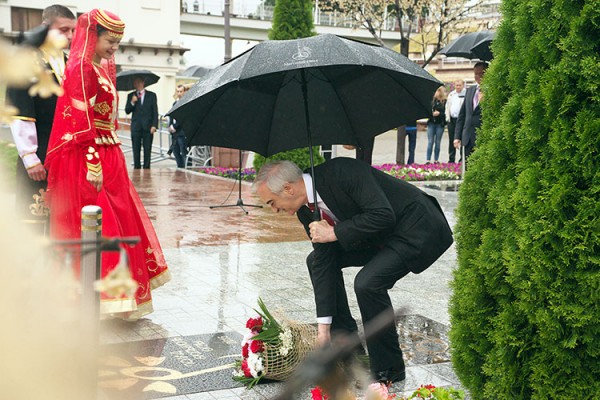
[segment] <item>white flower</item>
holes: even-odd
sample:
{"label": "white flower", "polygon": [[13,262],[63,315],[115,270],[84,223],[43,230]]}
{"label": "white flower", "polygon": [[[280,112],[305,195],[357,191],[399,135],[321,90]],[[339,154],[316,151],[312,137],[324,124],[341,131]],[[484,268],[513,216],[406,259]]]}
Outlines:
{"label": "white flower", "polygon": [[262,372],[264,368],[262,363],[262,359],[258,354],[254,353],[250,353],[247,359],[247,364],[251,374],[255,378],[259,376],[260,372]]}
{"label": "white flower", "polygon": [[291,330],[289,328],[285,328],[279,335],[279,339],[280,339],[282,344],[279,350],[280,355],[284,356],[288,356],[287,355],[292,348],[293,344],[293,338]]}

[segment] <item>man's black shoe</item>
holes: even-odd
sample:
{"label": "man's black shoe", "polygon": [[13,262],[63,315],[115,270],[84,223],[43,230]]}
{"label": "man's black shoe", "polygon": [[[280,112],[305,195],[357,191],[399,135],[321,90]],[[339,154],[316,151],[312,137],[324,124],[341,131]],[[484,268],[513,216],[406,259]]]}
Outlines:
{"label": "man's black shoe", "polygon": [[375,373],[375,379],[379,382],[387,385],[396,382],[405,380],[406,376],[404,367],[400,370],[392,368],[384,371],[380,371]]}

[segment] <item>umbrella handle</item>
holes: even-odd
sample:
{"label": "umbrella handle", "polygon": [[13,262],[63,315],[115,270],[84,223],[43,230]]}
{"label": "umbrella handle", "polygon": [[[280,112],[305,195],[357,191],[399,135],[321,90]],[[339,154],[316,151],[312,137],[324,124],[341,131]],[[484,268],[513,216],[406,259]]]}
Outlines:
{"label": "umbrella handle", "polygon": [[314,158],[312,140],[312,134],[310,124],[310,119],[308,109],[308,98],[306,77],[305,70],[301,68],[300,72],[301,76],[301,85],[303,96],[304,107],[306,124],[307,128],[307,136],[309,148],[310,164],[311,174],[313,181],[313,198],[314,206],[313,217],[313,221],[321,221],[321,216],[320,211],[317,202],[317,194],[314,170]]}

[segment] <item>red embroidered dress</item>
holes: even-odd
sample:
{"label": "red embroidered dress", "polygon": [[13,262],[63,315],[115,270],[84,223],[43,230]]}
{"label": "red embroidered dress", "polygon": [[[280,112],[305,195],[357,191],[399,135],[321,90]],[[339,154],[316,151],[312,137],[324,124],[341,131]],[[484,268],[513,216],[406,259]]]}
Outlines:
{"label": "red embroidered dress", "polygon": [[[71,54],[67,64],[63,83],[64,93],[58,100],[46,164],[48,169],[48,200],[50,207],[50,231],[52,239],[79,239],[81,235],[81,208],[87,205],[96,205],[102,208],[102,235],[108,237],[140,237],[142,241],[133,247],[127,247],[131,272],[138,285],[134,299],[101,297],[101,314],[114,314],[125,319],[135,319],[152,312],[151,291],[170,280],[170,275],[155,231],[140,199],[128,175],[125,159],[116,133],[117,97],[114,59],[100,65],[92,62],[97,38],[96,25],[100,24],[116,37],[120,37],[124,26],[117,16],[101,10],[94,10],[79,17],[71,48]],[[102,273],[103,277],[117,265],[119,254],[105,251],[102,256]],[[102,174],[103,182],[99,193],[86,179],[88,171],[94,174]]]}

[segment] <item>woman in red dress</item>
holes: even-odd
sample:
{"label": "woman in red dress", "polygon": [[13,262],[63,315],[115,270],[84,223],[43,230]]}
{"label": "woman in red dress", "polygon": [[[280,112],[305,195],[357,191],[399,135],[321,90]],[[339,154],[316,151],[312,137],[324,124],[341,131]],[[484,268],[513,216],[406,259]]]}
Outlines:
{"label": "woman in red dress", "polygon": [[[109,298],[103,294],[100,312],[132,321],[152,312],[151,290],[171,280],[157,236],[141,201],[128,175],[125,159],[116,133],[117,125],[117,107],[116,72],[114,57],[124,32],[124,23],[115,15],[105,10],[95,9],[79,17],[72,43],[63,83],[64,93],[58,100],[47,156],[48,178],[48,200],[50,207],[50,230],[52,239],[79,239],[81,235],[81,208],[87,205],[96,205],[102,208],[102,234],[106,237],[140,237],[140,243],[127,249],[131,274],[139,285],[134,298]],[[114,269],[118,262],[118,254],[106,251],[102,256],[102,277]]]}

